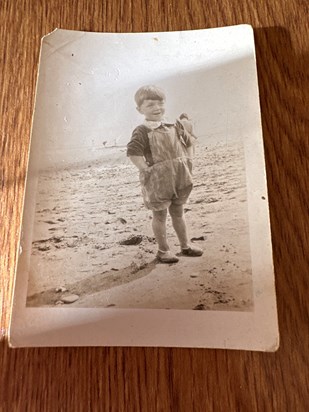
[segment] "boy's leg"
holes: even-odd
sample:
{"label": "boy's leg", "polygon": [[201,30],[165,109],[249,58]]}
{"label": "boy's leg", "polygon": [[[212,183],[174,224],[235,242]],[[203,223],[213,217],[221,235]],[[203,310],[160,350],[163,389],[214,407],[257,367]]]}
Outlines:
{"label": "boy's leg", "polygon": [[184,217],[183,204],[173,204],[169,207],[169,211],[172,219],[173,226],[180,242],[180,246],[183,254],[189,256],[200,256],[204,253],[200,248],[189,244],[188,239],[186,224]]}
{"label": "boy's leg", "polygon": [[164,251],[168,251],[169,247],[167,243],[166,228],[167,209],[163,210],[157,211],[153,211],[152,227],[156,240],[157,241],[159,250]]}
{"label": "boy's leg", "polygon": [[175,263],[179,260],[174,254],[170,252],[169,247],[167,242],[166,229],[166,225],[167,209],[160,211],[153,211],[153,219],[152,223],[153,231],[157,241],[158,245],[158,249],[157,258],[163,263]]}
{"label": "boy's leg", "polygon": [[188,240],[186,224],[184,217],[183,205],[172,204],[169,208],[169,212],[171,216],[173,226],[180,242],[180,246],[183,250],[184,249],[188,247]]}

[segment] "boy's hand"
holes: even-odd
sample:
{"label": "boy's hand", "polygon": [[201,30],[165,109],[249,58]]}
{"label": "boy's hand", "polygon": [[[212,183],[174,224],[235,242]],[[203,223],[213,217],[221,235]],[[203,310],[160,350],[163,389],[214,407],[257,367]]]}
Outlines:
{"label": "boy's hand", "polygon": [[150,177],[152,169],[152,167],[148,167],[145,169],[146,168],[142,169],[139,170],[139,175],[140,181],[144,186],[147,183]]}
{"label": "boy's hand", "polygon": [[180,120],[178,119],[176,119],[176,121],[175,125],[178,131],[182,132],[184,131],[184,127]]}

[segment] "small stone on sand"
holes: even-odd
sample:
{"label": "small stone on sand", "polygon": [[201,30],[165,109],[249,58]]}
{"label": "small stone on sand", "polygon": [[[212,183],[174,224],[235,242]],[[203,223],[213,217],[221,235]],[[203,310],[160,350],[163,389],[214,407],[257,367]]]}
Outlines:
{"label": "small stone on sand", "polygon": [[59,243],[64,239],[62,238],[64,237],[54,236],[50,239],[55,243]]}
{"label": "small stone on sand", "polygon": [[67,291],[68,290],[64,287],[59,287],[54,290],[57,292],[57,293],[62,292],[62,293]]}
{"label": "small stone on sand", "polygon": [[62,301],[67,304],[69,304],[74,302],[78,300],[79,298],[79,296],[77,295],[71,294],[73,295],[69,295],[62,297]]}
{"label": "small stone on sand", "polygon": [[123,218],[118,218],[118,219],[122,224],[126,224],[128,222]]}
{"label": "small stone on sand", "polygon": [[39,246],[38,249],[40,251],[46,251],[50,250],[50,247],[48,246]]}
{"label": "small stone on sand", "polygon": [[195,237],[191,238],[191,241],[193,241],[206,240],[206,236],[198,236],[200,237]]}
{"label": "small stone on sand", "polygon": [[120,245],[137,245],[141,243],[143,239],[144,238],[140,235],[134,235],[124,240],[119,242]]}
{"label": "small stone on sand", "polygon": [[193,309],[194,310],[205,310],[205,308],[204,304],[200,304],[196,305]]}

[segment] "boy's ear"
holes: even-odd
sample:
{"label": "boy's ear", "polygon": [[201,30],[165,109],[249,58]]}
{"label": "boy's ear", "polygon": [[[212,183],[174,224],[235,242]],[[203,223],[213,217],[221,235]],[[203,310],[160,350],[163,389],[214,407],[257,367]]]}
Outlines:
{"label": "boy's ear", "polygon": [[140,108],[140,107],[137,106],[136,109],[138,112],[142,114],[142,112]]}

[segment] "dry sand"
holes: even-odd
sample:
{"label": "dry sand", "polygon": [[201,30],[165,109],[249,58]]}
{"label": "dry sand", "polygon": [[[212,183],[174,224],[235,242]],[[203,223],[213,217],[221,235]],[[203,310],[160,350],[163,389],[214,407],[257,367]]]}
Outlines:
{"label": "dry sand", "polygon": [[[66,295],[76,295],[76,301],[66,305],[72,307],[95,307],[235,310],[252,311],[252,283],[248,227],[244,154],[242,143],[237,141],[228,145],[222,142],[197,146],[194,164],[194,188],[185,209],[190,238],[199,238],[193,242],[204,249],[204,256],[193,258],[181,256],[178,264],[168,265],[161,264],[155,259],[156,247],[151,229],[151,213],[143,206],[137,170],[126,157],[124,149],[106,149],[105,155],[94,161],[52,171],[42,172],[39,179],[36,203],[35,223],[27,306],[52,306],[64,304],[62,300]],[[175,253],[180,250],[169,218],[168,233],[171,248]],[[124,245],[129,238],[135,244]]]}

